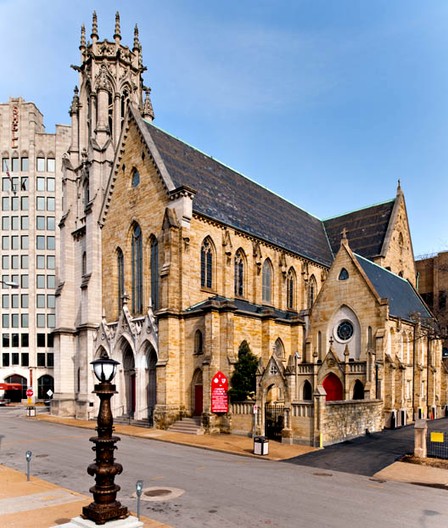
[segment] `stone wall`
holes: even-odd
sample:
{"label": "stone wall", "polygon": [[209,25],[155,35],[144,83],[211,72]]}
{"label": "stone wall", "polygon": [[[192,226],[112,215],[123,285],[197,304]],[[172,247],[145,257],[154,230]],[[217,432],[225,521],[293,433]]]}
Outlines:
{"label": "stone wall", "polygon": [[382,406],[382,402],[376,400],[372,401],[348,401],[326,402],[325,406],[322,413],[322,426],[323,442],[324,446],[336,443],[365,434],[366,431],[373,432],[381,431],[383,429]]}

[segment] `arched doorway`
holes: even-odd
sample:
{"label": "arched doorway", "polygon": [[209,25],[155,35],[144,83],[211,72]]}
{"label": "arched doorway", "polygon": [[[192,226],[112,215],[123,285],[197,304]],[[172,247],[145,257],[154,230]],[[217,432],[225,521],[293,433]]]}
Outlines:
{"label": "arched doorway", "polygon": [[15,374],[5,378],[5,383],[12,383],[21,384],[23,390],[9,390],[5,391],[4,397],[12,402],[17,402],[15,403],[21,402],[21,400],[26,398],[27,383],[27,379],[20,375]]}
{"label": "arched doorway", "polygon": [[50,389],[53,393],[54,391],[54,380],[52,376],[48,375],[44,375],[39,378],[38,379],[38,399],[49,399],[50,397],[47,393]]}
{"label": "arched doorway", "polygon": [[340,380],[334,373],[330,373],[324,380],[322,385],[326,392],[326,401],[336,401],[343,400],[343,388],[342,384]]}
{"label": "arched doorway", "polygon": [[274,440],[281,441],[282,435],[282,431],[284,427],[284,389],[281,388],[274,384],[269,387],[266,394],[265,413],[265,433],[268,438]]}
{"label": "arched doorway", "polygon": [[364,387],[363,383],[359,380],[356,380],[354,387],[353,394],[353,399],[356,400],[363,400],[364,398]]}
{"label": "arched doorway", "polygon": [[154,426],[154,412],[157,400],[157,376],[156,371],[157,359],[157,355],[152,345],[147,352],[148,378],[147,396],[148,402],[147,401],[148,411],[148,422],[150,426]]}
{"label": "arched doorway", "polygon": [[194,416],[198,416],[202,415],[203,409],[203,380],[202,371],[198,369],[195,373],[193,377],[192,387],[193,389],[193,412]]}
{"label": "arched doorway", "polygon": [[124,394],[125,398],[124,405],[125,414],[130,418],[134,417],[136,406],[136,384],[135,365],[134,356],[130,346],[127,342],[122,353],[122,359],[124,379]]}

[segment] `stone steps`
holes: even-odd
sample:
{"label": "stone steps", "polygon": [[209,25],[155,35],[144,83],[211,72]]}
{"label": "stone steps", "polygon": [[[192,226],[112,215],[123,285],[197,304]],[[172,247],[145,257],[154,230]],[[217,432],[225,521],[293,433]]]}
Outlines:
{"label": "stone steps", "polygon": [[197,435],[204,435],[204,430],[201,425],[201,421],[200,417],[194,417],[192,418],[184,418],[173,423],[168,429],[169,432],[174,432],[186,434]]}

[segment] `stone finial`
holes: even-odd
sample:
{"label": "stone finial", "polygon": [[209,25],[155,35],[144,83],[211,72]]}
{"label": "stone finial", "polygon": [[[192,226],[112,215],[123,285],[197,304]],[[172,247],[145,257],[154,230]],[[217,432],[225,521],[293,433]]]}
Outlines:
{"label": "stone finial", "polygon": [[94,39],[98,39],[98,31],[97,16],[96,11],[94,11],[92,17],[92,29],[91,38]]}
{"label": "stone finial", "polygon": [[133,50],[136,51],[140,51],[139,31],[138,28],[138,27],[136,23],[134,30],[134,43]]}
{"label": "stone finial", "polygon": [[120,19],[120,15],[118,11],[117,10],[115,17],[115,29],[114,38],[117,43],[121,41],[121,36]]}
{"label": "stone finial", "polygon": [[142,114],[143,118],[153,121],[155,116],[154,117],[154,112],[150,96],[151,89],[149,88],[150,87],[146,88],[146,94],[143,106]]}
{"label": "stone finial", "polygon": [[86,31],[84,23],[83,25],[82,23],[81,30],[80,46],[79,48],[81,51],[86,49]]}
{"label": "stone finial", "polygon": [[397,185],[397,195],[402,194],[401,182],[399,178],[398,180]]}
{"label": "stone finial", "polygon": [[70,116],[76,113],[78,113],[79,109],[79,90],[77,86],[75,86],[74,91],[74,93],[72,101],[70,108],[69,113]]}
{"label": "stone finial", "polygon": [[347,229],[344,227],[341,233],[341,236],[342,240],[347,240]]}

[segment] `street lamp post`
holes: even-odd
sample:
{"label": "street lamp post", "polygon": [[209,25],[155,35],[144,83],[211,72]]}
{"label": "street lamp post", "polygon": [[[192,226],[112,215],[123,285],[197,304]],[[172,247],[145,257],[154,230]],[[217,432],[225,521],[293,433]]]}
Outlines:
{"label": "street lamp post", "polygon": [[91,362],[95,375],[100,383],[95,385],[94,391],[100,399],[100,406],[97,421],[97,428],[98,436],[89,438],[96,445],[92,448],[96,454],[95,462],[89,465],[87,471],[91,476],[95,476],[95,485],[88,490],[93,494],[94,502],[83,508],[83,517],[88,519],[98,524],[104,524],[109,521],[126,518],[129,514],[127,508],[115,499],[121,487],[114,483],[115,476],[122,472],[122,465],[114,461],[115,444],[121,439],[116,436],[112,436],[113,430],[113,419],[110,402],[112,396],[117,393],[115,385],[111,383],[115,375],[118,362],[106,356]]}

